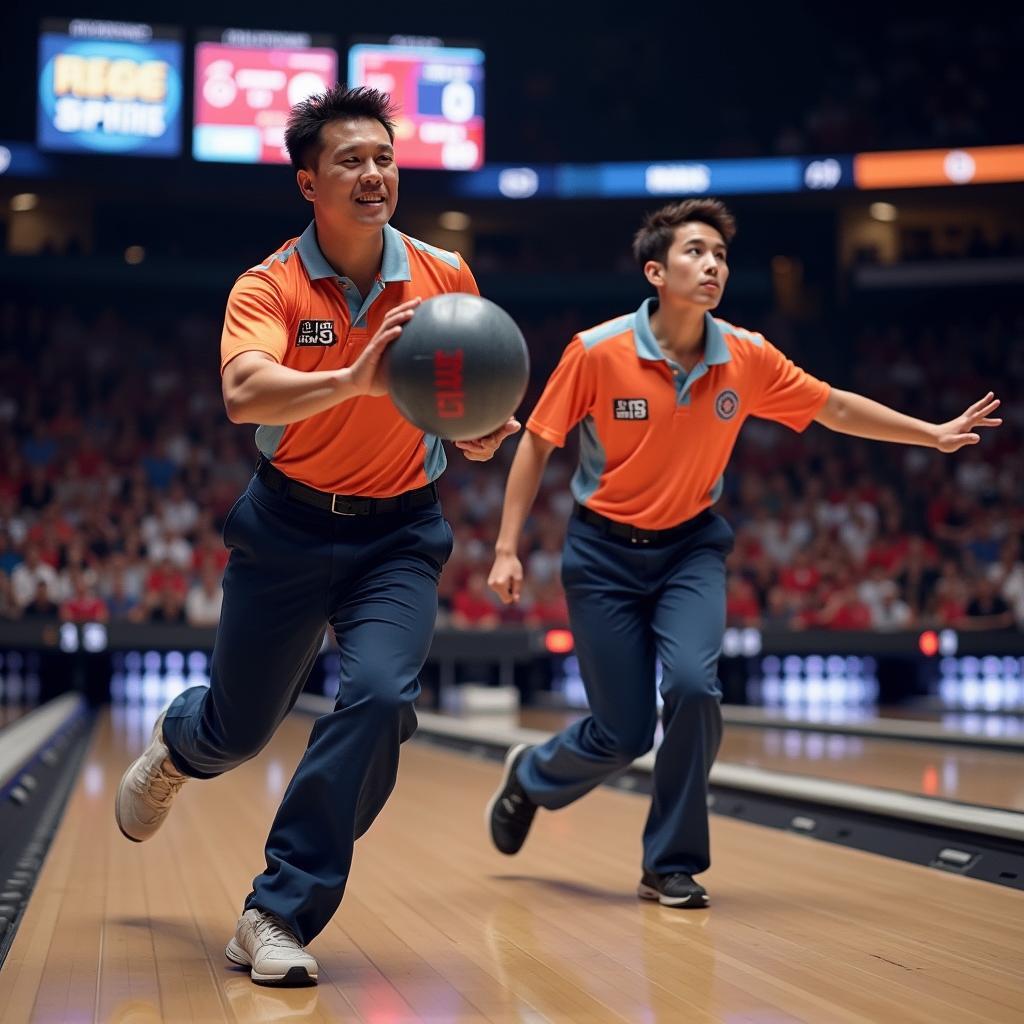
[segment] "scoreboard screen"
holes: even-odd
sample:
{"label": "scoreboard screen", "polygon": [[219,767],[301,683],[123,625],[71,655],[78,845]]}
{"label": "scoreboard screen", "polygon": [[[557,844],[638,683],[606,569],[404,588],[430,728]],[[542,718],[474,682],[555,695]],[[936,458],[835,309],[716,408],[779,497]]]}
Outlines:
{"label": "scoreboard screen", "polygon": [[230,29],[223,31],[204,30],[195,51],[195,92],[193,138],[193,156],[200,161],[245,163],[288,163],[288,156],[283,144],[288,111],[297,103],[336,84],[338,67],[337,53],[328,37],[314,37],[304,33],[270,32]]}
{"label": "scoreboard screen", "polygon": [[37,112],[37,141],[41,150],[171,157],[180,154],[183,46],[179,29],[136,23],[82,19],[61,20],[49,19],[43,22],[39,39],[39,90]]}
{"label": "scoreboard screen", "polygon": [[382,43],[360,43],[350,48],[348,86],[368,86],[388,93],[398,108],[396,154],[400,167],[448,170],[477,170],[484,163],[484,55],[482,50],[469,46],[446,46],[440,39],[398,39]]}

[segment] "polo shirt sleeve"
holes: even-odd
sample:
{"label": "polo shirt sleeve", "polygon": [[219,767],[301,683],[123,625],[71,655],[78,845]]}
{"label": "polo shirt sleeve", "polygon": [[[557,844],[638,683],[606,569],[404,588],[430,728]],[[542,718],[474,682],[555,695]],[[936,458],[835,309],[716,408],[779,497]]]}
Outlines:
{"label": "polo shirt sleeve", "polygon": [[824,406],[830,394],[830,386],[801,369],[766,339],[761,347],[760,385],[751,415],[779,422],[798,432],[805,430]]}
{"label": "polo shirt sleeve", "polygon": [[461,253],[458,253],[460,267],[459,272],[457,291],[476,295],[480,294],[478,285],[473,274]]}
{"label": "polo shirt sleeve", "polygon": [[267,274],[251,273],[238,278],[229,295],[221,342],[221,373],[232,359],[244,352],[251,351],[267,352],[277,363],[282,363],[287,350],[288,332],[288,320],[283,300],[277,285]]}
{"label": "polo shirt sleeve", "polygon": [[571,341],[550,378],[527,424],[527,429],[558,447],[562,447],[569,431],[586,416],[596,402],[596,385],[594,368],[581,339],[577,336]]}

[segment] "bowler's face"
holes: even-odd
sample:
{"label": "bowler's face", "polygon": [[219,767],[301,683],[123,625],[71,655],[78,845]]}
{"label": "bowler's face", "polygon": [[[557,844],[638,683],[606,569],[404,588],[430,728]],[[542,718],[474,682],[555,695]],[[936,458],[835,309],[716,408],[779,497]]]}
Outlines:
{"label": "bowler's face", "polygon": [[698,305],[708,310],[715,309],[721,300],[729,274],[727,246],[721,234],[711,225],[700,222],[689,222],[678,226],[664,264],[651,260],[644,268],[649,281],[664,292],[666,296]]}
{"label": "bowler's face", "polygon": [[315,170],[298,171],[300,187],[305,197],[315,202],[335,226],[379,230],[389,221],[397,206],[398,188],[398,171],[392,144],[386,129],[375,119],[333,120],[321,129],[322,147]]}

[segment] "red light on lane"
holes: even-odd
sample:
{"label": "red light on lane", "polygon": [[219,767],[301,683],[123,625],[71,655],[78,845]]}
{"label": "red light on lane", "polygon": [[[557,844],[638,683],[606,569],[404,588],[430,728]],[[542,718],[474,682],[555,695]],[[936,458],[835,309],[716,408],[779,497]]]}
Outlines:
{"label": "red light on lane", "polygon": [[572,633],[568,630],[564,629],[552,629],[547,632],[545,638],[545,647],[548,652],[554,654],[566,654],[570,652],[574,649],[574,641]]}
{"label": "red light on lane", "polygon": [[923,655],[930,657],[934,656],[938,653],[939,647],[939,642],[937,634],[933,631],[929,630],[920,634],[919,641],[919,649]]}

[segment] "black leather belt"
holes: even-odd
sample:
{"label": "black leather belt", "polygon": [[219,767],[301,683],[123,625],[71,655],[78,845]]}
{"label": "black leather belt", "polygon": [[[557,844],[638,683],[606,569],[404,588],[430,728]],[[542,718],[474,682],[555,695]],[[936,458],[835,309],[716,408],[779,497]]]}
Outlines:
{"label": "black leather belt", "polygon": [[378,498],[337,494],[320,491],[292,479],[273,466],[268,460],[261,458],[257,464],[256,475],[274,492],[319,509],[343,516],[370,516],[388,512],[409,510],[431,504],[439,500],[435,482],[392,497]]}
{"label": "black leather belt", "polygon": [[607,535],[624,539],[633,544],[642,545],[661,545],[679,540],[697,531],[710,521],[712,514],[708,509],[689,520],[670,528],[658,530],[646,530],[605,517],[577,503],[573,514],[579,519],[599,528]]}

